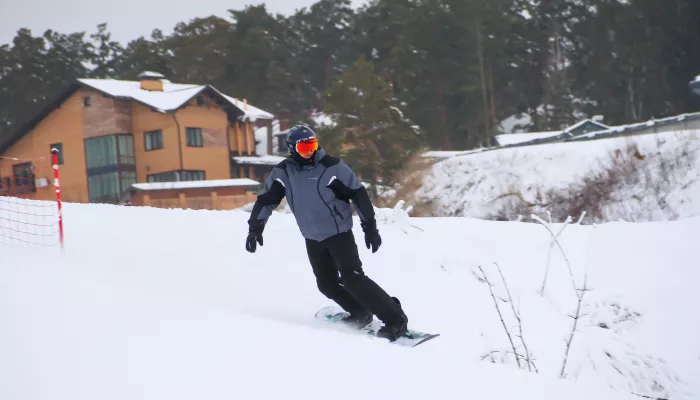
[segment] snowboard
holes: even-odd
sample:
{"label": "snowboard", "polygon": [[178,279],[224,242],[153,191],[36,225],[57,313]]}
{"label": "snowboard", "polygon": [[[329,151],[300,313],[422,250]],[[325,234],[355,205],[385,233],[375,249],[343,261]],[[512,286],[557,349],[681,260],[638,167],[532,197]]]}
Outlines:
{"label": "snowboard", "polygon": [[[337,306],[328,306],[316,311],[315,318],[322,321],[335,324],[336,323],[378,338],[377,331],[384,325],[375,318],[371,323],[361,328],[356,328],[342,322],[341,319],[345,316],[350,314]],[[429,333],[413,330],[409,328],[402,336],[395,341],[390,343],[406,347],[414,347],[427,341],[436,338],[440,334]]]}

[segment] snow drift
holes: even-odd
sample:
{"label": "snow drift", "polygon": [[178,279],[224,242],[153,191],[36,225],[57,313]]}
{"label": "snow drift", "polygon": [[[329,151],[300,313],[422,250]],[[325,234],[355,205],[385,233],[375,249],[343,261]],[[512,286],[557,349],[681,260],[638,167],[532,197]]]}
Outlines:
{"label": "snow drift", "polygon": [[[244,252],[247,214],[242,211],[224,212],[65,204],[66,250],[3,246],[0,261],[0,398],[4,400],[170,399],[293,398],[316,399],[396,398],[409,399],[637,399],[641,396],[677,399],[698,398],[700,369],[700,316],[697,312],[698,248],[690,243],[700,234],[700,217],[669,223],[612,223],[596,226],[568,225],[559,238],[566,260],[542,225],[454,218],[410,218],[400,209],[378,211],[384,246],[375,254],[359,246],[366,273],[403,301],[412,328],[441,333],[441,337],[411,350],[321,324],[313,319],[313,312],[330,302],[318,293],[293,216],[275,212],[266,228],[264,244],[255,255]],[[562,380],[560,376],[577,306],[577,290],[586,287]],[[518,368],[514,354],[524,354],[519,327],[531,362]],[[558,233],[564,225],[553,224],[551,230]]]}
{"label": "snow drift", "polygon": [[555,220],[562,222],[570,215],[577,217],[585,211],[589,215],[588,223],[621,220],[638,222],[672,220],[700,215],[700,141],[696,132],[685,131],[585,141],[548,144],[492,150],[447,158],[435,164],[426,173],[412,200],[423,212],[422,216],[462,216],[478,218],[507,220],[528,219],[531,213],[542,215],[550,212]]}

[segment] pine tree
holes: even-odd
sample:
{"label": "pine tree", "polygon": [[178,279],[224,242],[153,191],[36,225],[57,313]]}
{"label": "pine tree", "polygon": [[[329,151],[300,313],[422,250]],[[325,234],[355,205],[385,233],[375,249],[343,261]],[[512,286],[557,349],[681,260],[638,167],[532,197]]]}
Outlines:
{"label": "pine tree", "polygon": [[375,73],[373,64],[361,55],[354,65],[331,86],[324,95],[324,109],[333,119],[336,125],[332,128],[318,132],[323,145],[331,152],[339,155],[353,166],[362,180],[369,183],[371,193],[376,197],[378,184],[391,187],[395,175],[418,150],[423,142],[422,132],[406,118],[401,110],[389,84]]}

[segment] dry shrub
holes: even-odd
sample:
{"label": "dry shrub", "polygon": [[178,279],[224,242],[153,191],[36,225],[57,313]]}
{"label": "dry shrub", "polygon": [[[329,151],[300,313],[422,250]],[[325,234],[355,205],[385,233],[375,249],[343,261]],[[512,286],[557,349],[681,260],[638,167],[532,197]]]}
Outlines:
{"label": "dry shrub", "polygon": [[422,156],[420,151],[419,153],[407,161],[403,169],[397,173],[394,180],[397,184],[392,192],[379,197],[375,201],[375,206],[386,208],[393,208],[398,202],[403,200],[407,205],[412,207],[411,216],[428,216],[432,214],[432,208],[431,201],[417,200],[415,194],[423,185],[423,179],[425,175],[436,162],[432,159]]}
{"label": "dry shrub", "polygon": [[680,146],[667,146],[663,152],[659,150],[665,143],[665,138],[658,136],[656,151],[644,152],[633,142],[622,148],[612,152],[594,168],[581,178],[564,189],[558,188],[545,191],[541,202],[534,204],[525,200],[516,189],[502,196],[508,196],[509,202],[501,202],[501,206],[492,214],[490,219],[503,220],[527,220],[526,215],[547,212],[556,220],[563,220],[568,216],[588,215],[587,223],[599,223],[617,219],[632,221],[667,219],[672,220],[678,218],[677,214],[667,200],[667,196],[676,189],[688,184],[688,171],[695,171],[698,149],[698,143],[694,136],[689,137]]}
{"label": "dry shrub", "polygon": [[[619,218],[630,221],[654,220],[656,214],[668,219],[676,219],[678,215],[667,202],[667,196],[680,185],[687,172],[694,169],[697,149],[693,140],[687,140],[680,146],[674,146],[663,152],[659,151],[644,153],[633,143],[628,144],[625,148],[614,151],[600,168],[595,169],[565,191],[550,191],[547,196],[552,214],[558,216],[579,215],[585,211],[589,215],[591,223],[602,222]],[[657,149],[665,143],[660,136],[657,140]]]}

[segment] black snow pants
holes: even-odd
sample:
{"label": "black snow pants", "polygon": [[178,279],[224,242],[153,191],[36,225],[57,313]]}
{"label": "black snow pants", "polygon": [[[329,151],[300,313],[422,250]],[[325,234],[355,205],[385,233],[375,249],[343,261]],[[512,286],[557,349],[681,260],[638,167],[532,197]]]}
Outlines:
{"label": "black snow pants", "polygon": [[353,232],[350,230],[331,237],[321,242],[306,239],[306,246],[308,255],[320,292],[351,314],[369,312],[375,315],[386,324],[393,324],[401,319],[403,312],[399,304],[376,283],[364,274]]}

